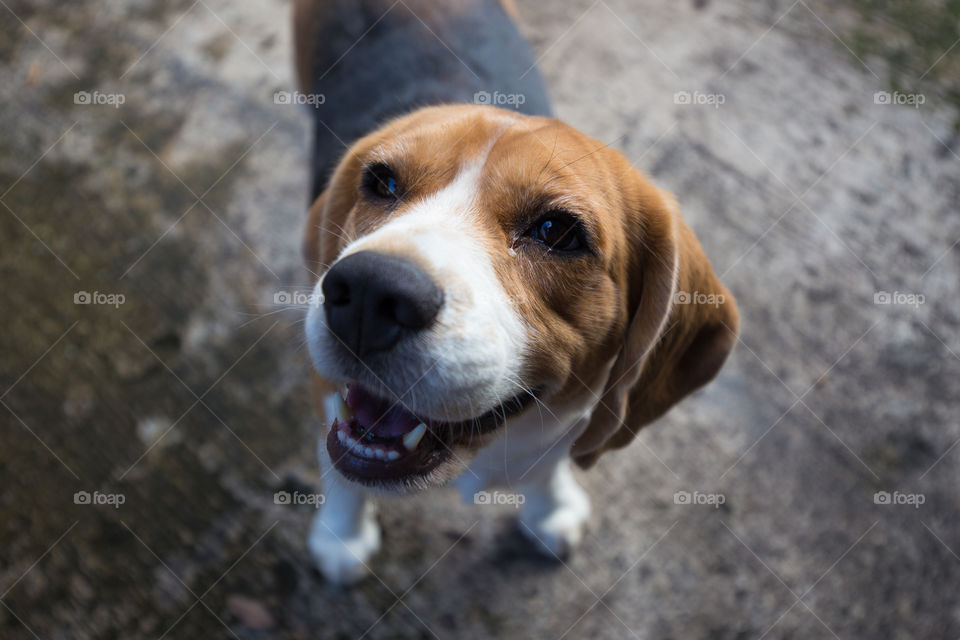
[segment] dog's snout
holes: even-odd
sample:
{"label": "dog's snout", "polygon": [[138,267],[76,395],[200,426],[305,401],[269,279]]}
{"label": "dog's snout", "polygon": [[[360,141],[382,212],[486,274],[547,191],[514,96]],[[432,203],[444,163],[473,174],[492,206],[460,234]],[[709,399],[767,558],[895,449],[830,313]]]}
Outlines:
{"label": "dog's snout", "polygon": [[325,312],[330,330],[358,356],[389,349],[405,334],[424,330],[432,324],[443,302],[443,292],[425,272],[406,259],[372,251],[360,251],[343,258],[333,265],[325,276],[322,285]]}

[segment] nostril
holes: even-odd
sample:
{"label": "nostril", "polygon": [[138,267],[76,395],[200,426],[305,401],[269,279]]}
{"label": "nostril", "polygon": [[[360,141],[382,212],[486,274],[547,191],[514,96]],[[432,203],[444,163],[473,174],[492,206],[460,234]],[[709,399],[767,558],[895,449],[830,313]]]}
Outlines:
{"label": "nostril", "polygon": [[407,301],[406,303],[402,301],[394,305],[393,312],[397,322],[402,326],[409,328],[415,328],[423,325],[414,306]]}
{"label": "nostril", "polygon": [[336,306],[343,306],[350,303],[350,287],[345,281],[334,274],[330,274],[324,281],[322,288],[324,296],[324,303]]}
{"label": "nostril", "polygon": [[385,318],[390,320],[397,319],[397,312],[398,304],[395,298],[389,296],[385,296],[376,303],[376,314],[380,317]]}
{"label": "nostril", "polygon": [[429,325],[436,314],[436,308],[427,301],[423,301],[419,304],[411,299],[405,298],[401,298],[394,301],[392,308],[392,315],[398,324],[409,329],[421,329]]}
{"label": "nostril", "polygon": [[402,327],[409,329],[419,329],[427,325],[430,319],[424,319],[423,315],[413,301],[405,298],[387,295],[377,303],[377,314],[381,317]]}

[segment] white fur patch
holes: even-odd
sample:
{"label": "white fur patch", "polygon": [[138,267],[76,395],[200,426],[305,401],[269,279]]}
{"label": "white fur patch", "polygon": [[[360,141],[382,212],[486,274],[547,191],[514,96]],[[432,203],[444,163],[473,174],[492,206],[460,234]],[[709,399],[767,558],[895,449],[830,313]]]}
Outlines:
{"label": "white fur patch", "polygon": [[550,474],[520,488],[525,500],[519,519],[520,531],[534,543],[537,549],[546,555],[564,558],[581,542],[591,513],[590,499],[573,476],[570,459],[566,457],[555,464]]}
{"label": "white fur patch", "polygon": [[339,584],[352,584],[367,575],[371,559],[379,549],[381,544],[380,529],[375,516],[375,504],[361,489],[331,476],[325,481],[325,503],[313,520],[307,541],[308,547],[318,569],[329,581]]}

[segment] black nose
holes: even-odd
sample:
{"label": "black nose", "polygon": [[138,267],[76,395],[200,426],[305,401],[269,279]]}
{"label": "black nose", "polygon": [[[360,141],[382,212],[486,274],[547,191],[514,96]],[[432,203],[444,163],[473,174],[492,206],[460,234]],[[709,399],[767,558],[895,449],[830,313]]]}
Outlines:
{"label": "black nose", "polygon": [[326,316],[330,330],[358,356],[389,349],[404,335],[428,328],[435,319],[443,300],[443,293],[426,274],[410,261],[397,257],[371,251],[360,251],[344,258],[333,265],[324,278],[322,286]]}

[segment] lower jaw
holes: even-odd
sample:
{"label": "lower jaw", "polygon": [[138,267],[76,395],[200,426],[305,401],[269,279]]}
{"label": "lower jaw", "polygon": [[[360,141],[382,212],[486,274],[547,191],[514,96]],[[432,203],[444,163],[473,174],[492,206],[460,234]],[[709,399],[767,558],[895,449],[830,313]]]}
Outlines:
{"label": "lower jaw", "polygon": [[446,465],[453,457],[451,450],[438,440],[427,436],[416,450],[404,453],[398,458],[394,460],[371,459],[354,453],[349,446],[340,441],[338,437],[338,427],[335,423],[330,429],[326,439],[327,451],[336,470],[349,480],[373,487],[382,488],[390,488],[419,485],[427,483],[427,478]]}
{"label": "lower jaw", "polygon": [[[342,397],[338,395],[341,406],[326,438],[327,451],[335,468],[347,479],[370,487],[394,491],[415,490],[444,484],[456,475],[466,464],[462,456],[471,457],[469,451],[474,450],[511,416],[521,411],[536,398],[536,394],[525,394],[500,403],[498,408],[467,422],[457,423],[439,423],[428,420],[418,426],[426,429],[420,438],[413,437],[410,444],[404,436],[415,436],[411,433],[380,439],[379,444],[376,437],[369,443],[363,439],[370,432],[358,424],[352,406],[347,406]],[[348,388],[343,396],[351,395]],[[359,427],[355,433],[351,427]],[[454,449],[462,454],[456,455]]]}

